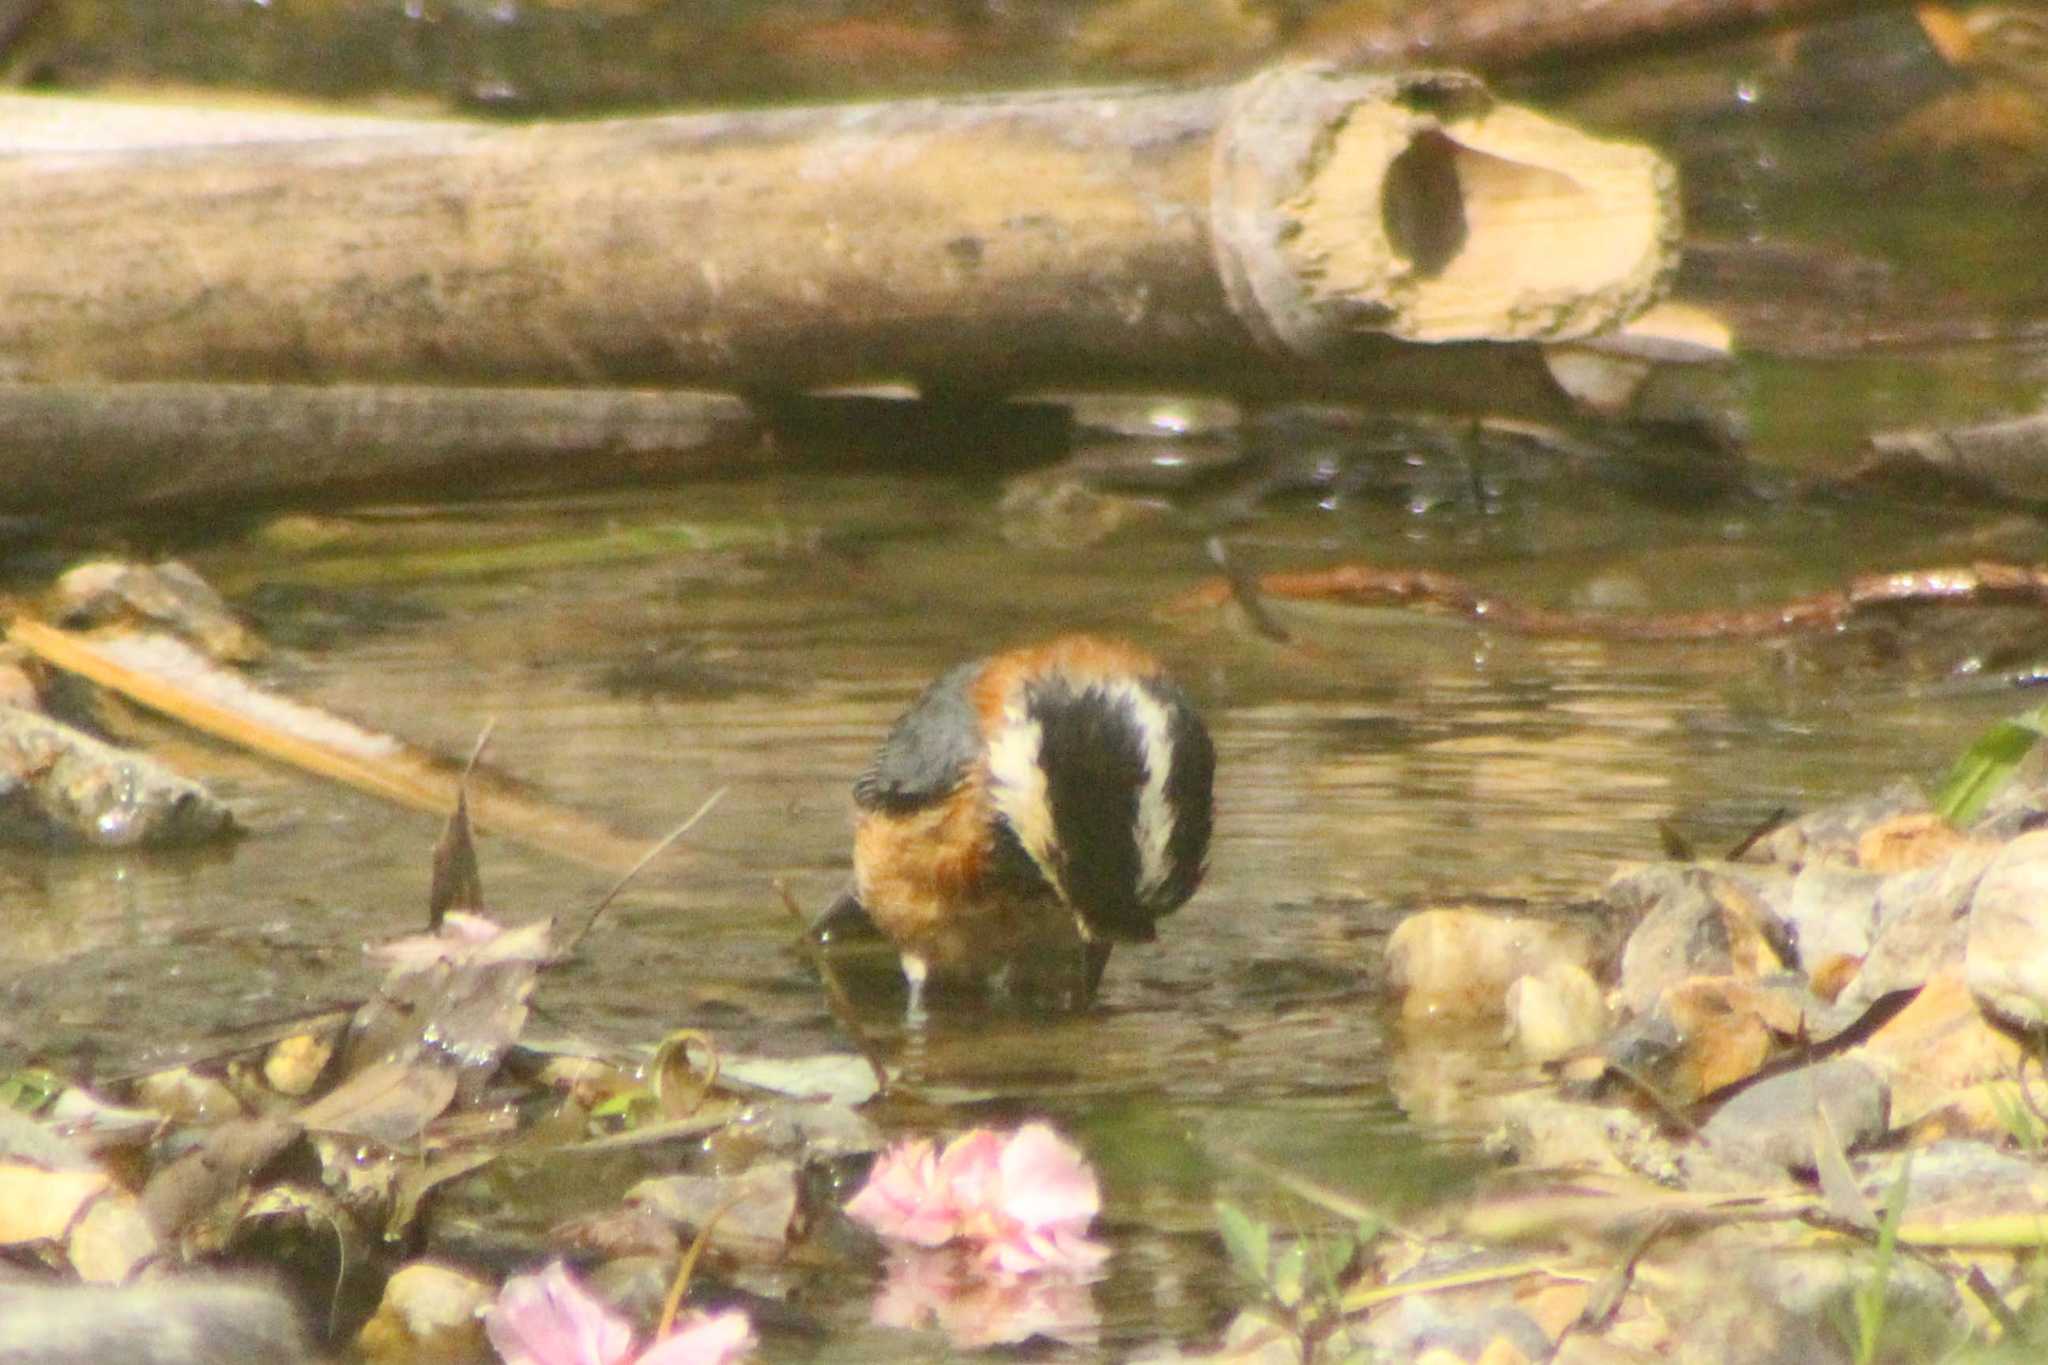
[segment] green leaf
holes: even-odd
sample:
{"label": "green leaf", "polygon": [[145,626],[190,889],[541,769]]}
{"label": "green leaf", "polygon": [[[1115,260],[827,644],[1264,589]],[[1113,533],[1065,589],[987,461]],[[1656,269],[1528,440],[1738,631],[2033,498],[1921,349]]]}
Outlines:
{"label": "green leaf", "polygon": [[1220,1235],[1233,1264],[1243,1276],[1263,1287],[1269,1283],[1271,1230],[1268,1225],[1254,1220],[1241,1209],[1226,1201],[1218,1201],[1215,1206]]}
{"label": "green leaf", "polygon": [[619,1118],[636,1123],[643,1113],[657,1107],[656,1098],[651,1090],[641,1087],[635,1087],[620,1090],[598,1103],[590,1110],[592,1118]]}
{"label": "green leaf", "polygon": [[1308,1260],[1308,1245],[1306,1239],[1296,1238],[1287,1244],[1273,1261],[1270,1287],[1274,1298],[1282,1307],[1291,1309],[1298,1306],[1303,1298]]}
{"label": "green leaf", "polygon": [[0,1078],[0,1106],[27,1113],[36,1113],[46,1106],[69,1084],[64,1078],[49,1070],[38,1067],[26,1067]]}
{"label": "green leaf", "polygon": [[2048,707],[2039,707],[1997,723],[1978,737],[1952,765],[1934,797],[1935,812],[1959,827],[1974,819],[1991,797],[2008,782],[2019,765],[2048,731]]}

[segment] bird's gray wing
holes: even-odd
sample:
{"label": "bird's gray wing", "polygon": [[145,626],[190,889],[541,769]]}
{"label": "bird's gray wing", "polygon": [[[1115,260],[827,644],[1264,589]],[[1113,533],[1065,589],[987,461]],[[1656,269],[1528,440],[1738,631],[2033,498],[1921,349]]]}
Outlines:
{"label": "bird's gray wing", "polygon": [[854,782],[855,804],[863,810],[902,813],[935,803],[957,789],[982,753],[982,737],[969,689],[982,664],[978,661],[958,666],[937,679],[898,720],[883,741],[868,769]]}

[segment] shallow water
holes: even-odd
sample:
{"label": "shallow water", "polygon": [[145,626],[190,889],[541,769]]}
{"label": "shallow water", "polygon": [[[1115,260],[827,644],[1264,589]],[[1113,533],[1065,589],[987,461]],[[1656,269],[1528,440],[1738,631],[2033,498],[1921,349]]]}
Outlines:
{"label": "shallow water", "polygon": [[[894,714],[946,663],[1005,642],[1072,627],[1130,635],[1162,652],[1202,704],[1220,747],[1219,822],[1209,881],[1152,948],[1119,951],[1096,1012],[1056,1022],[1000,1017],[940,1022],[903,1060],[913,1082],[970,1117],[1050,1113],[1080,1136],[1104,1171],[1121,1258],[1101,1296],[1109,1348],[1209,1332],[1236,1297],[1207,1237],[1216,1191],[1265,1192],[1229,1158],[1243,1151],[1395,1209],[1454,1186],[1474,1167],[1473,1133],[1439,1124],[1447,1090],[1513,1081],[1451,1075],[1399,1049],[1376,972],[1380,942],[1400,911],[1433,897],[1481,894],[1563,902],[1592,894],[1619,860],[1657,856],[1660,820],[1712,852],[1775,811],[1867,791],[1902,774],[1931,780],[1967,738],[2018,700],[1936,690],[1962,637],[1858,631],[1821,644],[1648,646],[1514,638],[1439,620],[1275,605],[1302,645],[1274,646],[1218,615],[1164,616],[1159,607],[1206,572],[1199,519],[1169,520],[1098,550],[1017,550],[998,536],[994,489],[947,481],[793,476],[554,504],[378,513],[318,524],[315,551],[258,535],[199,551],[194,564],[233,593],[275,604],[287,583],[383,622],[377,630],[286,651],[263,672],[279,688],[455,757],[492,721],[491,763],[556,799],[651,838],[726,786],[715,814],[614,904],[577,964],[543,979],[531,1033],[633,1046],[685,1025],[710,1029],[728,1050],[799,1054],[841,1046],[770,884],[820,908],[848,874],[847,785]],[[359,944],[418,926],[436,821],[191,741],[173,756],[215,781],[252,832],[232,853],[191,857],[6,855],[0,862],[8,1022],[17,1043],[117,1075],[183,1052],[212,1032],[362,991]],[[1553,604],[1763,602],[1902,555],[1904,517],[1747,500],[1692,512],[1654,509],[1583,486],[1510,488],[1488,509],[1313,505],[1276,510],[1238,543],[1262,564],[1356,556],[1446,564],[1506,594]],[[487,897],[508,920],[589,907],[611,878],[487,835],[480,844]],[[487,555],[655,526],[686,527],[700,549],[519,570]],[[680,648],[687,694],[622,687],[633,666]],[[902,1340],[857,1334],[833,1340],[832,1358],[902,1358]],[[1913,520],[1929,556],[1971,528]],[[317,625],[304,609],[272,628]]]}

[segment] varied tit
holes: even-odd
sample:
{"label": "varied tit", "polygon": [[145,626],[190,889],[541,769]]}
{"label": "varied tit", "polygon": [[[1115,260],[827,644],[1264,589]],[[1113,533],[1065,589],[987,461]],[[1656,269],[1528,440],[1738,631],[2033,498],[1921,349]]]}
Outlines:
{"label": "varied tit", "polygon": [[1114,943],[1153,941],[1156,921],[1188,901],[1202,877],[1212,826],[1213,744],[1194,708],[1152,657],[1126,644],[1075,635],[965,663],[942,676],[898,720],[855,785],[855,899],[898,949],[911,989],[910,1013],[920,1014],[926,978],[978,984],[1001,972],[1017,988],[1048,982],[1076,1004],[1092,1000]]}

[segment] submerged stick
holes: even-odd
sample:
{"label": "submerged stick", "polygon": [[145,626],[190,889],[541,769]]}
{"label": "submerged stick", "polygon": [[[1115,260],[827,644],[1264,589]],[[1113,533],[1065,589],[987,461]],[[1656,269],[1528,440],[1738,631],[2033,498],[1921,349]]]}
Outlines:
{"label": "submerged stick", "polygon": [[786,909],[798,925],[798,943],[819,974],[829,1012],[847,1033],[869,1067],[876,1081],[878,1094],[886,1094],[890,1091],[891,1080],[879,1050],[862,1025],[856,1008],[822,946],[815,941],[810,932],[810,923],[785,882],[777,879],[773,885]]}
{"label": "submerged stick", "polygon": [[[109,111],[122,130],[103,139],[8,133],[20,96],[0,106],[0,371],[31,381],[205,379],[743,387],[751,392],[894,380],[959,397],[1110,383],[1274,393],[1354,394],[1417,404],[1557,411],[1563,404],[1533,343],[1592,335],[1622,323],[1660,296],[1676,263],[1679,220],[1673,170],[1646,147],[1594,138],[1493,97],[1471,78],[1437,72],[1365,77],[1321,68],[1280,68],[1233,86],[1083,90],[509,127],[337,120],[253,135],[228,118],[209,147],[187,113],[171,155],[133,127],[133,116]],[[98,106],[73,101],[72,121],[91,126]]]}
{"label": "submerged stick", "polygon": [[[1860,615],[1881,609],[2003,605],[2048,605],[2048,567],[1986,562],[1859,576],[1842,588],[1788,600],[1765,608],[1667,613],[1622,614],[1552,610],[1489,595],[1459,577],[1431,570],[1391,570],[1353,563],[1319,570],[1268,573],[1255,580],[1259,593],[1282,600],[1323,601],[1365,607],[1408,607],[1422,613],[1459,616],[1478,624],[1523,635],[1643,641],[1696,641],[1764,638],[1836,629]],[[1239,600],[1239,592],[1227,578],[1207,580],[1168,605],[1169,612],[1215,609]]]}
{"label": "submerged stick", "polygon": [[[263,689],[214,665],[181,641],[167,636],[93,637],[20,617],[7,624],[7,637],[50,665],[76,674],[174,720],[270,758],[410,808],[447,816],[456,808],[462,775],[429,753]],[[633,867],[643,858],[642,844],[590,817],[503,784],[479,782],[471,795],[476,825],[587,866],[608,870]]]}
{"label": "submerged stick", "polygon": [[597,902],[581,927],[565,941],[560,951],[562,957],[568,957],[596,925],[599,918],[620,893],[632,882],[645,867],[689,832],[725,797],[729,788],[721,787],[708,796],[693,813],[645,852],[632,866],[628,868]]}

